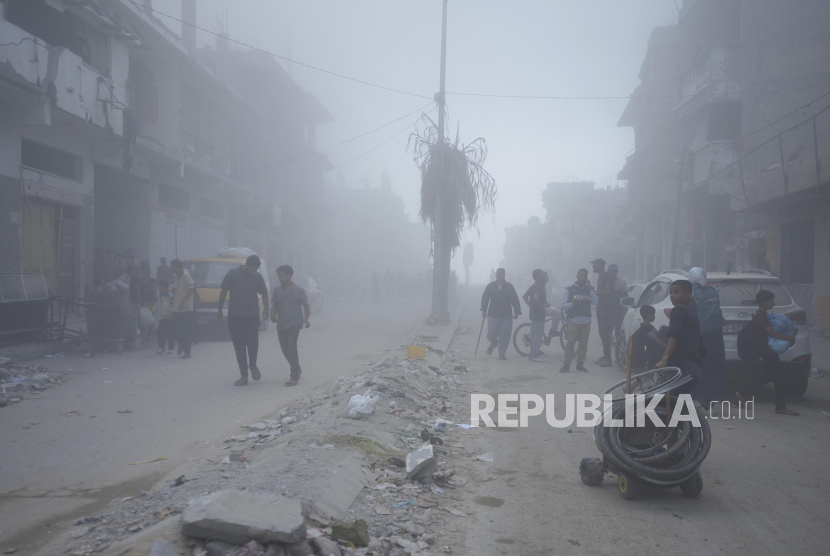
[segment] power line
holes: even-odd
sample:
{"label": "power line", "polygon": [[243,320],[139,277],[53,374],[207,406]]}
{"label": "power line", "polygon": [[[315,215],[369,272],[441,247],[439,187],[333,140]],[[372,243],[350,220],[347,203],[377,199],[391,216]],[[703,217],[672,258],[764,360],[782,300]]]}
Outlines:
{"label": "power line", "polygon": [[774,121],[767,124],[741,137],[741,140],[746,138],[767,128],[775,124],[804,109],[809,107],[816,102],[830,96],[830,92],[829,92],[813,100],[806,104]]}
{"label": "power line", "polygon": [[[217,37],[221,37],[233,43],[238,44],[247,48],[264,53],[289,62],[330,75],[369,86],[389,91],[411,96],[428,99],[432,99],[432,97],[380,85],[327,70],[283,56],[268,51],[231,38],[188,22],[151,8],[146,8],[151,11],[178,22]],[[144,10],[145,6],[133,0],[127,0]]]}
{"label": "power line", "polygon": [[[432,100],[433,97],[385,86],[324,69],[268,51],[185,21],[154,9],[147,8],[151,11],[178,22],[214,36],[221,37],[235,44],[317,71],[347,80],[376,88],[410,96]],[[707,93],[695,95],[655,95],[651,96],[619,95],[534,95],[500,94],[465,92],[446,92],[447,95],[483,97],[488,98],[554,100],[618,100],[641,99],[678,99],[691,98],[697,96],[721,96],[721,93]],[[815,86],[806,86],[762,91],[744,91],[740,94],[758,94],[815,88]],[[145,5],[139,3],[135,0],[127,1],[145,10]]]}
{"label": "power line", "polygon": [[[279,166],[316,155],[364,137],[391,125],[418,112],[421,112],[433,103],[429,103],[394,120],[373,129],[330,146],[292,158],[271,164],[249,168],[237,171],[218,175],[217,178],[238,176],[245,173]],[[180,179],[174,183],[180,183],[197,180],[202,178]]]}
{"label": "power line", "polygon": [[[465,92],[449,92],[448,90],[447,95],[480,97],[489,98],[519,99],[538,100],[619,100],[642,99],[646,100],[669,99],[681,99],[697,97],[716,96],[723,96],[723,93],[702,93],[690,95],[684,95],[680,94],[672,95],[638,95],[616,96],[612,95],[600,96],[583,96],[573,95],[569,96],[557,95],[524,95],[502,94],[479,93]],[[760,94],[798,90],[815,89],[818,85],[799,86],[798,87],[755,91],[741,91],[740,95],[756,94]]]}
{"label": "power line", "polygon": [[[364,157],[380,148],[394,139],[401,134],[408,130],[414,125],[416,125],[421,118],[419,118],[400,131],[388,139],[384,141],[375,147],[356,157],[334,168],[335,169],[339,169],[359,159]],[[427,114],[432,112],[436,109],[434,108],[427,112]]]}

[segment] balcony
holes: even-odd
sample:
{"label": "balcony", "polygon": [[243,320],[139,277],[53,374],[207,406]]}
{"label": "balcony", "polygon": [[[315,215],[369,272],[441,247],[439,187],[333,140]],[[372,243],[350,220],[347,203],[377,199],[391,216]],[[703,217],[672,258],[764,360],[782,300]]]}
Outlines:
{"label": "balcony", "polygon": [[694,66],[680,75],[678,82],[678,92],[681,97],[679,104],[675,107],[675,111],[685,111],[711,100],[735,96],[737,92],[737,82],[730,80],[729,75],[734,72],[734,68],[737,62],[738,51],[736,47],[728,46],[713,46],[701,52]]}
{"label": "balcony", "polygon": [[41,40],[4,19],[0,19],[0,36],[3,40],[0,49],[0,75],[20,84],[29,86],[41,93],[45,92],[48,73],[48,65],[51,47]]}

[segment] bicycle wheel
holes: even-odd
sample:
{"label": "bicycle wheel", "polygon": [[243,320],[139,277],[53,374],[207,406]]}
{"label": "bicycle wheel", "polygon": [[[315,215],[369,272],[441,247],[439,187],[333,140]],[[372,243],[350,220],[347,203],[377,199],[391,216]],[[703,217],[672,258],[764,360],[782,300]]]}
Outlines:
{"label": "bicycle wheel", "polygon": [[515,328],[513,336],[513,345],[518,353],[523,356],[529,356],[531,343],[530,323],[525,323]]}

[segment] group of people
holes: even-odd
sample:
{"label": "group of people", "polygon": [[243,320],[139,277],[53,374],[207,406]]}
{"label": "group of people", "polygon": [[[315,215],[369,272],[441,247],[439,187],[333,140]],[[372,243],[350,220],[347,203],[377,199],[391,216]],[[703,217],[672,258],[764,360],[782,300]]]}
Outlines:
{"label": "group of people", "polygon": [[[269,317],[269,294],[263,277],[260,272],[261,261],[257,255],[250,255],[244,264],[228,271],[221,284],[217,313],[217,319],[221,322],[224,318],[224,304],[230,293],[227,321],[241,377],[234,384],[238,386],[248,385],[248,375],[255,381],[261,380],[261,372],[257,365],[259,341],[258,335],[260,323]],[[290,376],[285,386],[297,386],[302,371],[299,360],[298,341],[301,328],[310,328],[310,306],[306,292],[302,287],[293,283],[294,269],[288,265],[282,265],[276,269],[279,285],[272,291],[270,307],[270,318],[276,325],[280,347],[289,364]],[[262,312],[260,308],[259,296],[262,300]]]}
{"label": "group of people", "polygon": [[[652,326],[656,316],[655,307],[646,304],[639,307],[642,325],[631,337],[632,372],[637,373],[656,368],[676,367],[692,379],[685,388],[703,408],[723,396],[726,360],[722,326],[726,323],[722,315],[718,290],[707,283],[706,272],[701,268],[691,268],[688,280],[675,280],[670,287],[671,310],[668,326],[658,331]],[[568,373],[575,357],[577,371],[588,372],[585,363],[594,305],[604,355],[595,362],[602,367],[611,367],[612,338],[618,338],[627,308],[619,303],[627,294],[627,284],[618,275],[618,265],[610,264],[606,271],[604,259],[591,260],[593,270],[598,276],[596,289],[589,282],[587,269],[580,269],[573,284],[566,289],[562,302],[567,328],[564,362],[559,372]],[[519,298],[513,285],[506,281],[506,271],[502,268],[495,271],[495,278],[485,289],[481,303],[482,316],[488,320],[488,355],[498,348],[499,359],[505,360],[514,321],[522,314]],[[778,414],[799,415],[785,406],[786,380],[779,357],[766,343],[769,337],[795,343],[795,338],[774,331],[766,315],[774,306],[774,293],[761,289],[756,296],[758,309],[753,318],[752,325],[760,340],[765,370],[754,383],[734,394],[738,401],[746,401],[753,390],[772,379],[775,384],[775,410]],[[559,313],[547,300],[548,273],[537,268],[532,274],[534,281],[522,298],[529,308],[531,327],[530,361],[547,362],[541,348],[544,338],[544,324],[547,317]],[[551,335],[560,335],[555,318]]]}
{"label": "group of people", "polygon": [[384,292],[387,300],[395,299],[395,297],[416,296],[424,296],[428,288],[427,279],[419,269],[415,276],[411,277],[404,271],[400,271],[396,274],[387,269],[383,276],[375,270],[372,275],[372,303],[381,303]]}

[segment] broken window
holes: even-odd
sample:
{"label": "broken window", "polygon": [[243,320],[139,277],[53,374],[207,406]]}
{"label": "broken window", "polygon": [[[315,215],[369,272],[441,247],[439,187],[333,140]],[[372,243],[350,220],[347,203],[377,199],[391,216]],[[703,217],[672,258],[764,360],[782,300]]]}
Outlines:
{"label": "broken window", "polygon": [[21,152],[21,164],[26,167],[75,181],[83,181],[83,174],[82,170],[83,162],[82,158],[76,155],[23,138]]}
{"label": "broken window", "polygon": [[741,120],[742,104],[740,100],[737,101],[725,101],[713,103],[710,107],[708,131],[707,140],[738,140],[741,135]]}
{"label": "broken window", "polygon": [[164,184],[159,184],[159,204],[185,211],[189,211],[189,204],[190,202],[189,193],[181,189]]}

